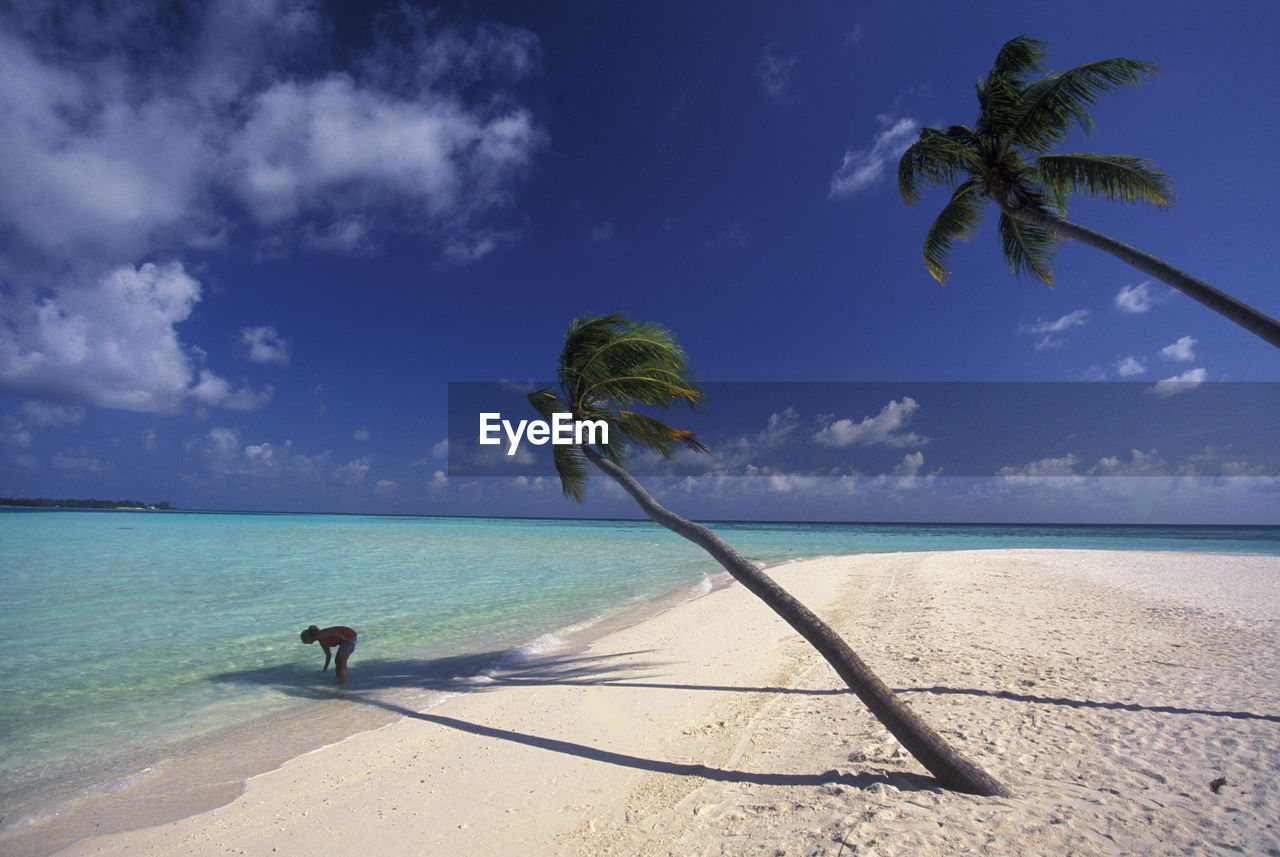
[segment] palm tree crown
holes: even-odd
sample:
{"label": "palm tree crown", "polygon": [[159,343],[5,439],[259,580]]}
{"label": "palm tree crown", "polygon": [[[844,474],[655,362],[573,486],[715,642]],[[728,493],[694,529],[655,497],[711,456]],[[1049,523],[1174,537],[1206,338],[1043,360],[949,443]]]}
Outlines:
{"label": "palm tree crown", "polygon": [[[618,465],[623,463],[629,443],[670,456],[679,447],[706,452],[706,448],[690,431],[677,429],[653,417],[631,410],[636,405],[667,407],[682,402],[692,407],[702,401],[702,392],[689,367],[688,357],[670,332],[656,323],[634,323],[618,313],[597,316],[585,315],[571,321],[558,364],[558,388],[550,387],[530,393],[528,399],[545,420],[557,412],[574,414],[574,420],[603,420],[609,427],[609,443],[600,445],[601,454]],[[552,448],[564,495],[580,502],[584,497],[588,471],[581,446],[557,445]]]}
{"label": "palm tree crown", "polygon": [[899,190],[908,205],[919,200],[922,185],[941,183],[954,188],[953,195],[930,229],[923,249],[927,268],[940,283],[948,278],[947,257],[954,239],[969,240],[977,231],[984,202],[993,201],[1001,208],[999,227],[1006,261],[1015,274],[1027,273],[1053,285],[1052,262],[1060,237],[1027,217],[1036,214],[1066,215],[1068,196],[1079,193],[1130,203],[1171,204],[1172,190],[1167,175],[1140,157],[1086,153],[1047,154],[1049,149],[1066,139],[1073,124],[1089,135],[1094,127],[1088,108],[1098,97],[1122,85],[1137,85],[1159,70],[1155,64],[1124,58],[1102,60],[1046,75],[1041,65],[1046,45],[1040,41],[1020,35],[1002,46],[990,71],[976,83],[980,110],[974,128],[956,124],[944,130],[926,127],[899,161]]}
{"label": "palm tree crown", "polygon": [[995,202],[1000,208],[999,230],[1006,261],[1015,274],[1028,273],[1053,286],[1052,262],[1061,239],[1068,238],[1092,246],[1160,280],[1280,349],[1280,321],[1158,258],[1104,234],[1066,219],[1067,197],[1079,193],[1130,203],[1171,204],[1172,192],[1168,177],[1151,163],[1135,156],[1047,152],[1067,137],[1073,124],[1089,135],[1094,127],[1088,108],[1102,95],[1122,85],[1138,85],[1159,69],[1154,64],[1125,58],[1101,60],[1058,73],[1043,74],[1044,42],[1020,36],[1004,44],[988,74],[976,83],[980,112],[973,128],[956,124],[944,130],[926,127],[900,158],[899,192],[909,205],[919,200],[922,186],[941,183],[953,188],[952,196],[925,236],[924,259],[929,272],[941,283],[948,277],[947,258],[954,240],[968,240],[976,233],[985,201]]}

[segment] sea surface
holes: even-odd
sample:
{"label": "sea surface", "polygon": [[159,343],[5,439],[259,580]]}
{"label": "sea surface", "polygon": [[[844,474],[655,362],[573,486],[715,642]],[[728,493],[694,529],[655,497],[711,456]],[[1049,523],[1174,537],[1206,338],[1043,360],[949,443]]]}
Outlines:
{"label": "sea surface", "polygon": [[[394,705],[426,706],[456,679],[483,683],[486,671],[533,651],[554,650],[562,634],[657,597],[706,585],[720,570],[700,550],[650,522],[433,518],[318,515],[0,509],[0,626],[5,636],[4,692],[0,695],[0,834],[18,831],[74,809],[77,801],[129,786],[174,759],[214,746],[222,753],[253,754],[253,736],[278,735],[281,724],[300,724],[288,733],[301,751],[333,734],[304,728],[305,712],[333,684],[319,647],[300,644],[298,633],[308,625],[348,624],[360,632],[348,689],[374,691]],[[1076,548],[1280,554],[1280,531],[1275,528],[910,525],[721,523],[710,525],[749,559],[763,563],[834,554],[993,548]]]}

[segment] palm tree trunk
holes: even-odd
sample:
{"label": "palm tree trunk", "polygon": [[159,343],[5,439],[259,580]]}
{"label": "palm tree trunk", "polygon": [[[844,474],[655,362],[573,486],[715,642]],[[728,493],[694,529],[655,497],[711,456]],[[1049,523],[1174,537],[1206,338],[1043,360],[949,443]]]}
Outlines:
{"label": "palm tree trunk", "polygon": [[844,640],[806,607],[707,528],[673,513],[658,503],[635,478],[620,466],[606,459],[594,448],[584,445],[582,449],[587,458],[624,488],[638,503],[651,519],[701,547],[714,557],[732,577],[761,599],[818,650],[873,714],[917,760],[945,786],[954,790],[985,796],[1010,796],[1002,784],[959,753],[913,712],[869,668]]}
{"label": "palm tree trunk", "polygon": [[1280,322],[1273,318],[1152,255],[1148,254],[1109,236],[1035,208],[1019,208],[1009,207],[1004,210],[1012,217],[1038,226],[1060,237],[1078,240],[1105,252],[1158,279],[1196,300],[1275,346],[1280,348]]}

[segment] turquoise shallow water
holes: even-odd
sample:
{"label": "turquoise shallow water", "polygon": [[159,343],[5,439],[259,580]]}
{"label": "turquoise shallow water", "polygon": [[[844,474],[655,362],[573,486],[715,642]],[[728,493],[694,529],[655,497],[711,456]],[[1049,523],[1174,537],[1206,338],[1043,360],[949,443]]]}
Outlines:
{"label": "turquoise shallow water", "polygon": [[[352,663],[352,686],[423,688],[423,671],[473,672],[518,647],[545,642],[546,635],[700,581],[719,571],[699,549],[648,522],[461,519],[0,509],[0,624],[9,634],[6,692],[0,698],[0,830],[39,815],[42,795],[92,788],[103,777],[120,777],[211,731],[299,706],[297,688],[324,684],[319,647],[301,645],[297,633],[308,624],[348,624],[360,630],[360,644]],[[1280,554],[1280,532],[1273,528],[945,526],[732,523],[712,525],[745,555],[760,562],[845,553],[1023,547],[1170,550]]]}

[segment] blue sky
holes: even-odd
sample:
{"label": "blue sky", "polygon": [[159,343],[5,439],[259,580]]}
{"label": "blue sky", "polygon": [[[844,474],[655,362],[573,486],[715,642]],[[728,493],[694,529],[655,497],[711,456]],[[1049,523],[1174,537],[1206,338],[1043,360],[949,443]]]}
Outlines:
{"label": "blue sky", "polygon": [[[0,495],[132,498],[202,508],[399,513],[634,516],[629,500],[597,479],[584,506],[570,504],[546,478],[451,478],[446,460],[449,381],[529,381],[551,377],[566,323],[581,313],[620,311],[673,329],[706,381],[765,382],[1191,381],[1280,381],[1280,353],[1252,335],[1091,247],[1063,246],[1054,289],[1014,276],[1003,265],[992,219],[976,239],[952,252],[953,278],[941,287],[924,270],[920,246],[945,192],[905,207],[892,180],[897,157],[921,126],[973,121],[975,83],[1006,39],[1023,33],[1048,41],[1052,70],[1117,55],[1157,62],[1164,70],[1141,88],[1116,91],[1096,107],[1097,134],[1062,148],[1147,156],[1172,176],[1178,198],[1170,211],[1077,200],[1071,218],[1160,256],[1273,315],[1280,315],[1269,257],[1280,225],[1267,157],[1280,132],[1274,4],[1236,4],[1228,15],[1195,3],[474,3],[439,6],[229,0],[142,8],[134,4],[23,3],[0,11],[0,267]],[[903,461],[866,477],[655,478],[654,489],[678,511],[701,517],[750,519],[1280,522],[1280,487],[1272,477],[1232,477],[1262,463],[1226,454],[1238,470],[1188,470],[1147,436],[1137,441],[1116,427],[1115,433],[1006,462],[1020,480],[931,477],[932,449],[883,446]],[[834,404],[827,424],[856,428],[901,414],[906,388],[876,403]],[[773,401],[714,441],[772,437],[787,407]],[[1109,461],[1169,463],[1138,476],[1100,476]],[[936,404],[921,397],[906,416],[924,420]]]}

